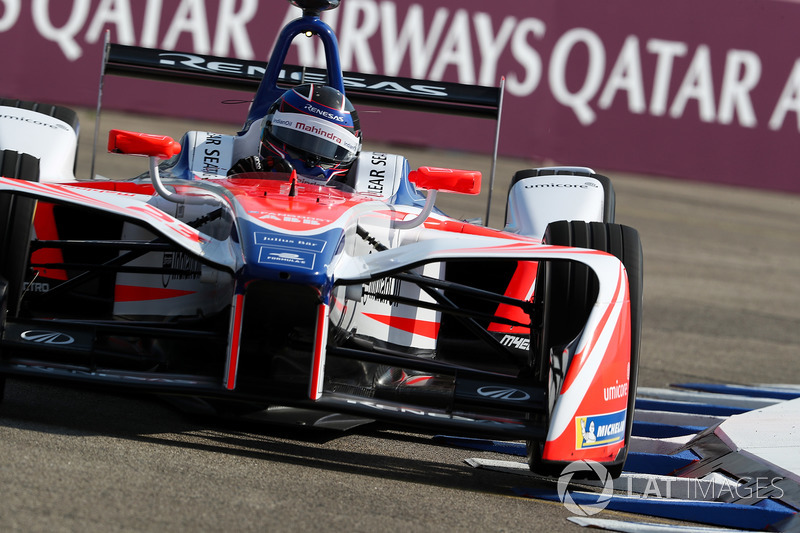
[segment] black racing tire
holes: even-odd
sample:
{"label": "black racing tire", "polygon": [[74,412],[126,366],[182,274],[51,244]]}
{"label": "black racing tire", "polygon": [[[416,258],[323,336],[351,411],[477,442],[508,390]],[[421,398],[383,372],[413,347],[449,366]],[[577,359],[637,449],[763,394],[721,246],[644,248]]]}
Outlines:
{"label": "black racing tire", "polygon": [[[6,313],[16,316],[26,274],[33,226],[33,218],[36,205],[35,199],[17,194],[0,193],[0,275],[8,284],[5,294]],[[0,177],[39,182],[39,160],[31,155],[3,149],[0,153]]]}
{"label": "black racing tire", "polygon": [[[643,279],[643,258],[640,238],[636,229],[627,226],[609,223],[574,221],[559,221],[549,224],[543,240],[548,244],[601,250],[614,255],[623,263],[627,271],[631,305],[631,346],[628,400],[628,415],[626,419],[625,447],[614,462],[605,466],[613,478],[621,475],[631,436],[637,386],[641,338]],[[598,288],[596,278],[587,266],[567,261],[552,261],[541,264],[536,284],[540,307],[543,312],[543,326],[538,356],[542,358],[549,357],[551,347],[565,345],[575,338],[585,322],[596,298]],[[542,461],[543,442],[527,441],[528,462],[531,470],[542,475],[557,476],[566,464],[552,464]],[[549,401],[551,410],[554,402]],[[559,392],[550,390],[550,394]]]}
{"label": "black racing tire", "polygon": [[[79,117],[75,111],[67,107],[44,103],[7,98],[0,98],[0,106],[13,107],[32,111],[56,118],[68,124],[77,136],[79,133]],[[77,148],[76,146],[75,160],[73,163],[73,173],[77,170]]]}
{"label": "black racing tire", "polygon": [[66,123],[77,133],[79,130],[79,119],[77,113],[73,110],[67,107],[50,104],[6,98],[0,98],[0,106],[21,108],[32,111],[56,118]]}
{"label": "black racing tire", "polygon": [[[4,330],[6,317],[7,290],[8,282],[0,276],[0,325]],[[1,404],[4,398],[6,383],[6,375],[0,372],[0,402]]]}

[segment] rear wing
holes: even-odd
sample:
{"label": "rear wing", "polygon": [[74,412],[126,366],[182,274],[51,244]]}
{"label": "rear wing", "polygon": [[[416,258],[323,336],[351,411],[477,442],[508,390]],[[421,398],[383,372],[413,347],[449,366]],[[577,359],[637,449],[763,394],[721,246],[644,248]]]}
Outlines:
{"label": "rear wing", "polygon": [[[105,63],[105,72],[109,74],[143,78],[159,81],[179,82],[211,87],[256,92],[268,66],[266,62],[116,44],[111,43],[108,48]],[[494,119],[499,115],[501,103],[501,88],[370,74],[344,71],[342,75],[347,96],[353,103],[416,109]],[[325,69],[283,64],[277,82],[285,88],[306,83],[327,83],[327,73]]]}

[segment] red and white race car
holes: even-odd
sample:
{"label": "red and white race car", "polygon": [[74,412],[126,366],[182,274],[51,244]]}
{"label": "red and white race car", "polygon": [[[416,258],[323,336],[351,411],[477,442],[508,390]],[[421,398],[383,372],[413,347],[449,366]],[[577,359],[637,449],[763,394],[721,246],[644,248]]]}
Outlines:
{"label": "red and white race car", "polygon": [[0,375],[52,378],[200,397],[214,404],[256,409],[279,405],[353,414],[462,435],[527,441],[531,470],[552,476],[573,460],[594,460],[618,475],[625,459],[632,426],[642,312],[642,253],[637,231],[614,223],[614,192],[609,179],[579,166],[517,171],[508,194],[506,226],[502,231],[448,217],[433,206],[437,191],[475,195],[481,188],[479,172],[425,167],[413,170],[401,155],[363,151],[343,181],[318,185],[293,172],[229,173],[236,161],[258,149],[261,125],[271,101],[300,80],[283,60],[293,37],[310,32],[322,39],[328,52],[327,73],[306,69],[303,80],[315,76],[355,100],[477,113],[499,113],[499,89],[436,82],[437,91],[399,92],[385,87],[427,87],[417,79],[361,77],[342,74],[332,31],[317,15],[338,2],[298,2],[305,14],[285,27],[268,65],[227,59],[223,70],[210,72],[220,58],[113,45],[107,48],[106,71],[255,88],[254,100],[242,131],[232,134],[191,130],[178,142],[167,137],[114,130],[108,139],[111,151],[150,156],[150,172],[132,179],[74,179],[78,124],[75,113],[64,107],[0,99],[0,280],[2,284]]}

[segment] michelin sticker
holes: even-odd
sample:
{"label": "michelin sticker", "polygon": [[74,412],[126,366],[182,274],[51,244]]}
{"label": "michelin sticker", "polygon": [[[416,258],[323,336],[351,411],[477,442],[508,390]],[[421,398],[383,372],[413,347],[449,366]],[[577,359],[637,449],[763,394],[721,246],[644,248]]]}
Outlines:
{"label": "michelin sticker", "polygon": [[609,445],[624,441],[625,436],[626,422],[626,410],[622,410],[617,412],[592,416],[576,417],[576,449],[579,450]]}

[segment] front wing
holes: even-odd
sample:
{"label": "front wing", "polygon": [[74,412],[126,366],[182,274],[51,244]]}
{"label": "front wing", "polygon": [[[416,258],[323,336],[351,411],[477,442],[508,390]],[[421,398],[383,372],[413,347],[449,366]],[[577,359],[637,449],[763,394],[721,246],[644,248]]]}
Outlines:
{"label": "front wing", "polygon": [[[363,413],[378,412],[397,418],[429,418],[433,426],[450,424],[466,431],[488,432],[512,438],[545,442],[543,459],[562,462],[583,459],[612,462],[624,446],[630,372],[630,296],[625,268],[617,258],[600,251],[508,241],[501,239],[461,237],[428,240],[409,246],[357,258],[338,271],[337,283],[362,282],[399,272],[398,263],[406,273],[408,266],[436,262],[452,265],[464,262],[478,266],[475,270],[491,275],[493,265],[511,261],[517,265],[555,261],[568,261],[587,265],[598,279],[597,295],[582,329],[571,343],[563,346],[541,346],[541,339],[541,302],[510,301],[500,294],[478,296],[492,301],[498,308],[501,304],[517,306],[530,316],[528,344],[514,344],[527,354],[520,358],[520,350],[510,350],[518,356],[504,357],[500,345],[511,346],[512,335],[497,335],[495,350],[482,350],[486,357],[481,371],[463,367],[446,367],[434,361],[423,364],[405,360],[405,366],[453,377],[452,401],[438,410],[419,410],[402,402],[390,404],[374,400],[343,399]],[[430,280],[421,280],[445,294],[475,290],[475,286],[456,288]],[[479,311],[448,307],[446,300],[435,307],[446,314],[478,315]],[[337,357],[367,357],[333,349],[327,352]],[[323,392],[318,398],[326,404],[342,400]],[[388,364],[400,365],[402,361],[371,356]],[[502,319],[494,314],[481,322],[490,324]],[[437,359],[455,359],[441,353]],[[456,352],[469,345],[461,343]],[[468,418],[478,412],[485,416]]]}

